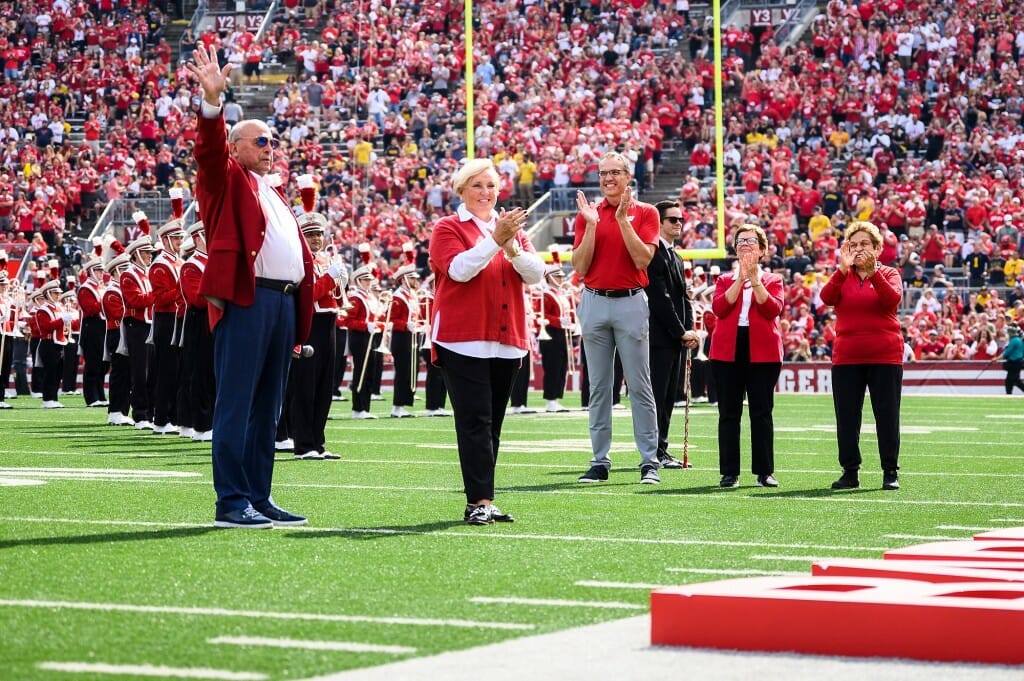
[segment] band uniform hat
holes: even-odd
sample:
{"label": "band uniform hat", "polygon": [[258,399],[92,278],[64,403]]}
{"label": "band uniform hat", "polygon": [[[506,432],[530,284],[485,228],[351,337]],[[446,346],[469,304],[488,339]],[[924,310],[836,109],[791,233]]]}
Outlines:
{"label": "band uniform hat", "polygon": [[169,221],[156,230],[156,234],[158,239],[168,236],[184,236],[185,232],[183,228],[183,221],[179,218],[174,218]]}
{"label": "band uniform hat", "polygon": [[205,231],[204,224],[201,220],[191,224],[185,231],[188,236],[192,236],[194,237],[196,233],[201,233],[205,237]]}
{"label": "band uniform hat", "polygon": [[565,272],[560,264],[556,265],[550,265],[545,268],[544,275],[546,277],[555,275],[559,275],[564,276]]}
{"label": "band uniform hat", "polygon": [[64,292],[60,295],[59,300],[76,300],[76,293],[74,289],[69,290]]}
{"label": "band uniform hat", "polygon": [[51,280],[40,286],[38,290],[38,295],[45,295],[54,290],[60,291],[60,282],[57,280]]}
{"label": "band uniform hat", "polygon": [[137,238],[125,247],[125,254],[130,258],[137,251],[152,251],[156,250],[153,245],[148,235]]}
{"label": "band uniform hat", "polygon": [[352,274],[352,281],[364,278],[374,278],[374,269],[372,264],[364,265],[354,270]]}
{"label": "band uniform hat", "polygon": [[406,264],[393,271],[392,278],[395,282],[404,277],[412,277],[419,278],[419,275],[414,264]]}
{"label": "band uniform hat", "polygon": [[301,230],[304,234],[314,232],[326,232],[327,222],[327,218],[322,214],[318,212],[307,212],[298,216],[297,220]]}

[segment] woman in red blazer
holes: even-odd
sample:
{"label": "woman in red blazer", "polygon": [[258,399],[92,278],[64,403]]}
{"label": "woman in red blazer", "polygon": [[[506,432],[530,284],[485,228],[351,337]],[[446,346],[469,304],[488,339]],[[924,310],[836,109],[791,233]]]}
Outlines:
{"label": "woman in red blazer", "polygon": [[748,399],[751,437],[752,470],[759,486],[778,487],[774,474],[774,438],[772,414],[775,388],[781,369],[783,346],[778,320],[783,308],[784,287],[781,276],[760,270],[759,262],[767,250],[767,235],[758,225],[741,224],[733,235],[733,244],[738,260],[738,268],[718,278],[711,308],[718,319],[711,337],[710,358],[719,393],[719,414],[718,433],[721,488],[737,488],[740,469],[740,426],[744,396]]}

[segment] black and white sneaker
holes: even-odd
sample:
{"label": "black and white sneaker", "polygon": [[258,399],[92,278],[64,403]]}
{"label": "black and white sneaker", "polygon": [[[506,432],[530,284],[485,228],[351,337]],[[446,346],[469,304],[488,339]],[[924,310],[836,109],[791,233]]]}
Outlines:
{"label": "black and white sneaker", "polygon": [[484,504],[476,506],[468,506],[464,516],[467,523],[473,525],[488,525],[493,523],[494,519],[491,510],[494,507]]}
{"label": "black and white sneaker", "polygon": [[886,470],[883,474],[882,490],[896,490],[900,488],[897,471],[893,470]]}
{"label": "black and white sneaker", "polygon": [[720,484],[720,488],[737,488],[739,485],[739,481],[738,476],[726,475],[721,477]]}
{"label": "black and white sneaker", "polygon": [[666,453],[667,454],[659,454],[658,459],[661,468],[668,469],[681,469],[685,467],[682,462],[671,455]]}
{"label": "black and white sneaker", "polygon": [[[510,523],[516,521],[512,515],[501,512],[497,506],[489,505],[491,522],[503,522]],[[475,510],[482,507],[468,504],[467,505],[464,512],[464,519],[466,522],[470,522],[470,518]],[[478,523],[470,523],[474,525]]]}
{"label": "black and white sneaker", "polygon": [[661,480],[659,475],[657,466],[653,464],[644,464],[640,470],[641,474],[640,479],[640,484],[660,484]]}
{"label": "black and white sneaker", "polygon": [[831,488],[839,490],[858,488],[860,485],[858,477],[858,471],[855,469],[845,470],[839,479],[832,483]]}
{"label": "black and white sneaker", "polygon": [[608,469],[602,466],[591,466],[588,471],[578,478],[578,482],[583,483],[594,483],[600,481],[604,481],[608,480]]}
{"label": "black and white sneaker", "polygon": [[773,475],[769,474],[767,475],[758,475],[756,485],[764,487],[769,487],[774,488],[779,486],[777,479]]}
{"label": "black and white sneaker", "polygon": [[236,510],[216,514],[214,523],[214,527],[221,528],[264,529],[270,529],[275,525],[270,519],[250,506],[244,509]]}

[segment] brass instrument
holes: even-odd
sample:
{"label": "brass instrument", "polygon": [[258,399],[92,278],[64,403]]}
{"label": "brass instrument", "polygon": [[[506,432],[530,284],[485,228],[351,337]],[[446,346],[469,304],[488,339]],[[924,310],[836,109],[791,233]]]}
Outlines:
{"label": "brass instrument", "polygon": [[[529,290],[530,294],[530,310],[534,312],[534,325],[537,330],[536,337],[538,341],[543,341],[552,340],[547,328],[548,324],[545,313],[545,297],[543,289],[536,289],[531,287]],[[533,303],[539,296],[539,314],[535,312]]]}
{"label": "brass instrument", "polygon": [[381,340],[378,346],[374,350],[383,354],[391,355],[390,345],[392,330],[391,316],[394,298],[393,292],[387,291],[383,291],[380,295],[380,302],[387,305],[383,329],[381,333]]}

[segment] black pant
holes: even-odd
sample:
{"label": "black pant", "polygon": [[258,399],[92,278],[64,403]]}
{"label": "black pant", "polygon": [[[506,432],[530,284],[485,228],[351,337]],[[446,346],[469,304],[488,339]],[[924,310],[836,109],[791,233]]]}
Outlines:
{"label": "black pant", "polygon": [[861,466],[862,458],[859,446],[865,390],[870,394],[872,410],[876,423],[876,431],[882,470],[897,470],[900,445],[900,407],[903,372],[903,366],[892,364],[851,364],[832,366],[832,392],[837,424],[839,462],[844,470],[857,470]]}
{"label": "black pant", "polygon": [[37,351],[39,346],[40,340],[39,336],[34,336],[29,340],[28,357],[32,359],[33,370],[29,378],[31,393],[42,393],[42,386],[44,374],[41,367],[36,368],[36,360],[38,357]]}
{"label": "black pant", "polygon": [[83,397],[86,405],[105,400],[104,379],[109,368],[108,363],[103,360],[105,331],[105,320],[98,316],[94,316],[83,319],[79,345],[84,362],[83,373]]}
{"label": "black pant", "polygon": [[501,429],[513,382],[521,366],[521,359],[484,359],[465,356],[438,346],[437,355],[452,402],[460,463],[467,502],[473,505],[484,499],[494,499],[494,473],[499,449]]}
{"label": "black pant", "polygon": [[78,370],[80,362],[78,348],[78,342],[73,337],[68,339],[68,342],[60,348],[62,357],[62,364],[60,384],[60,389],[66,393],[72,393],[77,389],[78,377]]}
{"label": "black pant", "polygon": [[335,360],[334,395],[341,395],[341,388],[348,363],[346,354],[349,335],[348,329],[336,326],[335,335]]}
{"label": "black pant", "polygon": [[191,308],[187,311],[183,332],[184,336],[181,357],[181,377],[185,395],[184,399],[179,399],[179,421],[183,412],[187,412],[189,423],[178,423],[190,427],[199,432],[205,432],[212,429],[213,410],[215,391],[213,364],[213,340],[208,324],[207,309]]}
{"label": "black pant", "polygon": [[566,376],[568,367],[568,359],[567,334],[566,330],[549,326],[548,329],[551,339],[538,341],[542,360],[543,374],[543,395],[545,400],[556,400],[564,397]]}
{"label": "black pant", "polygon": [[711,362],[719,392],[718,408],[719,412],[718,430],[720,474],[724,476],[738,476],[740,472],[740,430],[744,395],[747,399],[751,441],[751,470],[756,475],[768,475],[774,473],[774,438],[772,414],[774,402],[774,391],[781,369],[781,363],[754,363],[749,360],[750,333],[746,327],[739,327],[737,336],[735,362],[715,360]]}
{"label": "black pant", "polygon": [[307,344],[314,348],[313,356],[293,359],[290,371],[290,380],[293,391],[287,405],[289,412],[289,426],[296,454],[325,451],[325,429],[331,405],[333,388],[335,356],[335,313],[314,313]]}
{"label": "black pant", "polygon": [[[352,393],[352,412],[370,411],[370,401],[374,355],[380,354],[370,349],[371,336],[368,332],[349,330],[349,344],[353,361],[353,371],[350,386]],[[379,340],[380,334],[373,334],[373,342],[375,343]]]}
{"label": "black pant", "polygon": [[121,332],[119,328],[107,330],[105,338],[106,354],[109,359],[110,372],[109,377],[109,394],[108,415],[116,412],[127,415],[130,409],[131,385],[130,365],[127,356],[117,353],[116,351],[120,343]]}
{"label": "black pant", "polygon": [[6,390],[9,386],[12,367],[15,341],[14,336],[3,336],[0,340],[2,344],[2,352],[0,352],[0,402],[4,402]]}
{"label": "black pant", "polygon": [[655,401],[658,426],[658,453],[660,457],[668,454],[668,441],[671,418],[676,398],[677,388],[680,382],[678,377],[683,356],[681,345],[669,346],[650,345],[650,354],[651,382]]}
{"label": "black pant", "polygon": [[153,322],[153,342],[151,360],[151,370],[154,375],[153,421],[155,425],[162,426],[170,423],[177,424],[176,408],[179,379],[179,349],[173,341],[176,322],[176,314],[172,312],[161,312],[155,314]]}
{"label": "black pant", "polygon": [[52,339],[42,338],[38,346],[36,356],[42,365],[34,368],[33,374],[39,372],[41,376],[40,389],[43,401],[57,401],[62,365],[62,346],[57,345]]}
{"label": "black pant", "polygon": [[424,387],[425,395],[425,409],[430,410],[444,409],[447,396],[447,390],[443,373],[440,368],[431,362],[431,349],[420,350],[420,354],[426,365],[426,370]]}
{"label": "black pant", "polygon": [[412,373],[414,369],[413,364],[417,359],[414,334],[407,331],[393,331],[390,348],[392,353],[394,371],[393,388],[393,406],[409,407],[413,406],[416,380]]}
{"label": "black pant", "polygon": [[1004,367],[1006,374],[1004,385],[1006,394],[1011,395],[1015,386],[1024,392],[1024,383],[1021,379],[1022,362],[1018,360],[1004,360]]}
{"label": "black pant", "polygon": [[151,420],[152,416],[149,372],[151,348],[146,342],[150,331],[149,324],[131,317],[125,317],[122,323],[127,346],[131,380],[131,400],[132,418],[137,422]]}

